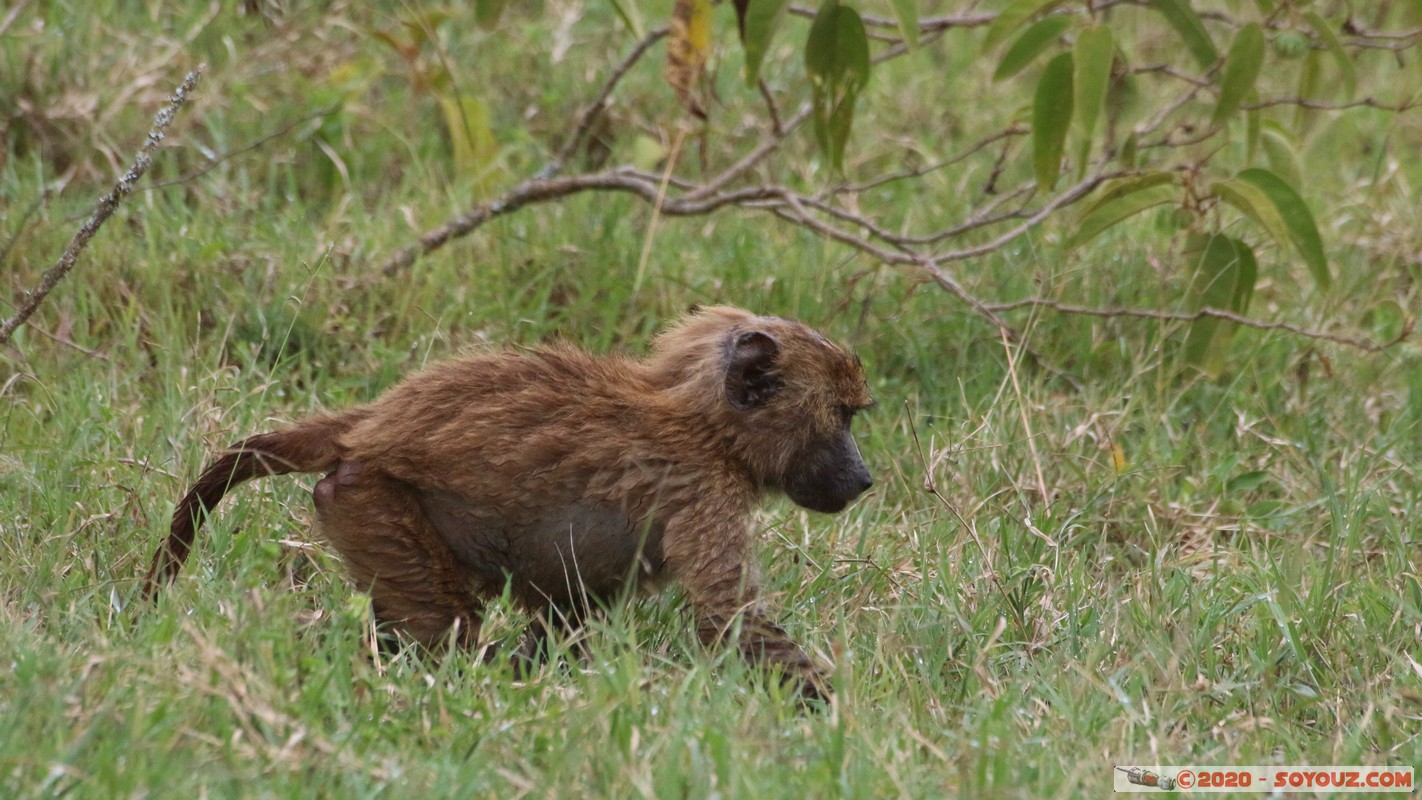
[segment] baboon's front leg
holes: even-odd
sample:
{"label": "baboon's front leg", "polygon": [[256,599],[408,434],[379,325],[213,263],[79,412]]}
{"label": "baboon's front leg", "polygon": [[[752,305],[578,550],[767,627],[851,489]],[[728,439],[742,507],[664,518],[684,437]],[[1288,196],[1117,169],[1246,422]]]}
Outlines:
{"label": "baboon's front leg", "polygon": [[[757,610],[749,609],[741,614],[739,635],[735,642],[738,650],[744,660],[770,672],[779,672],[783,681],[796,683],[801,696],[807,699],[827,701],[830,695],[827,677],[822,667],[791,640],[784,630],[767,616]],[[734,631],[735,617],[727,618],[723,615],[698,613],[697,629],[699,638],[708,646],[714,647]]]}
{"label": "baboon's front leg", "polygon": [[381,471],[355,462],[342,462],[337,469],[318,482],[313,492],[320,532],[346,558],[357,586],[370,593],[377,622],[389,624],[429,648],[438,648],[456,628],[458,644],[467,648],[478,644],[482,603],[473,596],[470,584],[451,551],[428,521],[411,488]]}
{"label": "baboon's front leg", "polygon": [[742,527],[697,532],[694,536],[669,536],[668,547],[669,562],[685,587],[695,610],[698,638],[709,647],[715,647],[736,632],[736,621],[740,623],[735,645],[744,660],[764,670],[780,673],[783,680],[796,682],[803,698],[827,700],[830,694],[824,669],[802,650],[768,615],[760,605],[754,571],[748,560],[748,537]]}

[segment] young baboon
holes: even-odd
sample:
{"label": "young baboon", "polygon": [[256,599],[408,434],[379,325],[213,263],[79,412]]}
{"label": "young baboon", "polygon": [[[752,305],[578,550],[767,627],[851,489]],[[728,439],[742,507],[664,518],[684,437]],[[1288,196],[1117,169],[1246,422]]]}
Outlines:
{"label": "young baboon", "polygon": [[369,405],[309,419],[287,430],[254,436],[229,449],[210,465],[178,504],[167,541],[157,552],[144,589],[149,598],[177,574],[192,545],[197,527],[230,487],[253,478],[297,472],[326,472],[313,489],[319,534],[344,556],[358,585],[371,594],[377,620],[431,647],[453,634],[463,646],[478,643],[482,603],[508,589],[515,601],[535,616],[519,653],[537,658],[550,624],[575,626],[595,604],[612,599],[631,581],[653,588],[670,579],[681,582],[694,609],[698,638],[711,646],[740,622],[737,648],[746,659],[798,681],[807,696],[825,695],[821,669],[771,620],[758,600],[755,571],[749,562],[751,513],[765,493],[782,492],[803,508],[837,513],[873,484],[850,431],[852,416],[872,403],[860,361],[801,323],[724,306],[698,310],[659,336],[646,359],[593,356],[568,346],[466,356],[413,375]]}

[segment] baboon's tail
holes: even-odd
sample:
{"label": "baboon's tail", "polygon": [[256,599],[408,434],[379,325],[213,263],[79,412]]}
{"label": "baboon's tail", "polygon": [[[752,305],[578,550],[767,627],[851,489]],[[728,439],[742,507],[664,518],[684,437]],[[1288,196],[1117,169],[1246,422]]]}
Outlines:
{"label": "baboon's tail", "polygon": [[207,467],[176,507],[168,537],[155,554],[145,581],[143,595],[146,600],[155,598],[159,590],[174,579],[188,556],[198,528],[209,513],[230,489],[246,481],[261,477],[299,472],[320,472],[334,469],[340,461],[335,439],[356,421],[351,415],[334,416],[322,415],[310,419],[291,429],[254,436],[227,449]]}

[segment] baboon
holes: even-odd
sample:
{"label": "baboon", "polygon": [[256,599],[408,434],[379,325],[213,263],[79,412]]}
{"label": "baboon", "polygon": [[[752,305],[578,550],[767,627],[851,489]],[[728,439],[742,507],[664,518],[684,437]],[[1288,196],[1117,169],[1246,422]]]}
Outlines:
{"label": "baboon", "polygon": [[724,307],[697,309],[656,338],[649,357],[594,356],[567,345],[469,355],[414,374],[370,404],[308,419],[289,429],[251,437],[227,450],[208,466],[176,508],[167,540],[156,553],[143,592],[150,599],[178,574],[204,517],[232,486],[253,478],[297,472],[326,473],[313,488],[318,533],[342,555],[359,587],[370,593],[376,621],[432,648],[452,636],[465,647],[479,643],[482,604],[506,591],[534,617],[515,659],[538,659],[550,624],[575,628],[596,605],[615,598],[630,581],[654,589],[673,579],[685,587],[700,641],[713,646],[739,626],[735,645],[746,660],[797,682],[806,697],[827,696],[822,670],[773,622],[757,597],[756,574],[749,561],[751,513],[765,494],[779,492],[811,511],[837,513],[873,484],[851,432],[851,418],[872,403],[860,361],[800,322]]}

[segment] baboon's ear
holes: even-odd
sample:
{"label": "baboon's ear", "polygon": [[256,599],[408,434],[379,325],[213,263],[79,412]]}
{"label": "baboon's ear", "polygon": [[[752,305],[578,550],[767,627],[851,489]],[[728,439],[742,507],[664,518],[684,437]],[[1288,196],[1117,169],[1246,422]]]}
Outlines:
{"label": "baboon's ear", "polygon": [[725,387],[728,400],[735,409],[746,411],[763,406],[776,394],[783,384],[775,368],[780,345],[768,334],[756,330],[738,334],[732,343],[725,380]]}

